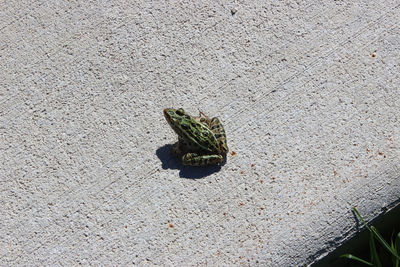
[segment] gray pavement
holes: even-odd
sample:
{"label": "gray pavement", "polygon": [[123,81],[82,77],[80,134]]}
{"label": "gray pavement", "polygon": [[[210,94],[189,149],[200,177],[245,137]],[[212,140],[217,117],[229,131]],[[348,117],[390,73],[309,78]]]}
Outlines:
{"label": "gray pavement", "polygon": [[[158,1],[0,1],[0,182],[0,266],[53,265],[224,266],[292,266],[309,264],[322,257],[356,233],[358,224],[350,210],[355,205],[368,221],[399,204],[400,191],[400,115],[400,1],[328,1],[324,3],[283,1]],[[180,107],[197,116],[199,110],[210,116],[218,116],[224,123],[230,149],[226,164],[220,167],[197,168],[183,167],[168,152],[177,138],[163,117],[162,110],[167,107]]]}

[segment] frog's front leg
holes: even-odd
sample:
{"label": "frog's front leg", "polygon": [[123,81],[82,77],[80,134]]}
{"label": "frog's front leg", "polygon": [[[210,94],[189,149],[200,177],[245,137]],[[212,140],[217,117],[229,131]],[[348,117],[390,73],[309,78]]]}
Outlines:
{"label": "frog's front leg", "polygon": [[210,128],[218,142],[220,146],[221,152],[225,154],[229,151],[227,144],[226,136],[225,131],[222,125],[222,124],[217,117],[213,117],[215,118],[212,118],[210,124]]}
{"label": "frog's front leg", "polygon": [[197,166],[216,165],[222,162],[224,158],[220,155],[201,155],[194,153],[188,153],[182,156],[182,162],[184,165]]}

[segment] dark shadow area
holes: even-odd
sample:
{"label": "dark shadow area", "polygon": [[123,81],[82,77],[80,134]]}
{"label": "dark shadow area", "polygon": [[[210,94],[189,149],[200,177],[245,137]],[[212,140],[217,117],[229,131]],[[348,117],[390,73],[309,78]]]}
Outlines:
{"label": "dark shadow area", "polygon": [[176,169],[180,170],[179,176],[182,178],[193,179],[200,179],[219,171],[224,164],[226,163],[226,158],[221,165],[211,166],[187,166],[183,165],[180,161],[175,155],[171,153],[171,148],[176,144],[167,144],[157,149],[156,154],[162,163],[162,169]]}
{"label": "dark shadow area", "polygon": [[[345,243],[317,262],[311,265],[311,267],[340,266],[348,267],[349,266],[367,266],[356,261],[343,258],[340,258],[341,255],[349,253],[365,260],[370,260],[370,253],[369,240],[370,232],[366,229],[364,229],[354,236]],[[393,233],[397,234],[400,230],[400,206],[397,202],[397,206],[388,212],[383,214],[374,220],[368,225],[374,225],[380,234],[384,237],[385,241],[389,243]],[[383,266],[392,266],[390,259],[390,254],[385,251],[386,259],[381,258]],[[357,216],[353,213],[358,230],[364,226],[358,219]],[[378,254],[383,248],[379,242],[375,239],[375,244],[378,249]]]}

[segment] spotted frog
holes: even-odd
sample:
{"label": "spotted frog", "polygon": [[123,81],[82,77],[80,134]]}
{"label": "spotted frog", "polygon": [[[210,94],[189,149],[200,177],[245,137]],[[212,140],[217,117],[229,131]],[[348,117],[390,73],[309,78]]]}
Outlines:
{"label": "spotted frog", "polygon": [[184,165],[198,166],[215,165],[222,163],[224,158],[228,150],[225,131],[219,119],[215,117],[210,120],[207,116],[200,112],[199,117],[192,117],[181,108],[177,109],[167,108],[163,111],[167,121],[171,127],[178,135],[178,142],[172,150],[173,153],[179,157]]}

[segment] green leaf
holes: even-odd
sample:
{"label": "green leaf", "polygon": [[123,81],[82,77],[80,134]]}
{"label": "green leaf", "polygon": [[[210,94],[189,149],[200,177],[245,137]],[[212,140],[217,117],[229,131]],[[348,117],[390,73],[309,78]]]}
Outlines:
{"label": "green leaf", "polygon": [[383,245],[386,250],[387,250],[393,255],[397,258],[400,259],[400,257],[396,251],[389,246],[389,245],[378,232],[374,226],[371,226],[371,229],[374,234],[376,239]]}
{"label": "green leaf", "polygon": [[362,263],[366,264],[370,266],[373,266],[373,264],[369,262],[355,256],[351,254],[344,254],[339,257],[346,258],[358,261]]}
{"label": "green leaf", "polygon": [[363,218],[355,207],[354,206],[353,210],[357,216],[362,222],[367,229],[371,232],[373,231],[371,229],[364,220]]}
{"label": "green leaf", "polygon": [[395,249],[399,255],[400,253],[400,232],[399,232],[396,237],[395,240]]}
{"label": "green leaf", "polygon": [[[395,241],[394,243],[393,238],[393,233],[392,231],[391,243],[390,245],[392,249],[396,251]],[[393,266],[397,267],[396,264],[397,266],[396,262],[398,261],[397,258],[392,255],[391,254],[391,258],[393,265]]]}
{"label": "green leaf", "polygon": [[389,245],[377,231],[375,227],[371,226],[370,228],[359,213],[355,207],[354,206],[353,210],[357,216],[362,222],[367,229],[374,234],[375,237],[385,248],[387,250],[398,259],[400,260],[400,257],[397,251],[393,250]]}
{"label": "green leaf", "polygon": [[376,248],[374,240],[374,235],[371,231],[370,233],[370,237],[369,241],[371,257],[371,262],[372,262],[374,266],[379,267],[383,266],[382,265],[379,258]]}
{"label": "green leaf", "polygon": [[[400,232],[399,232],[396,237],[394,243],[392,238],[391,240],[391,246],[393,250],[400,254]],[[393,255],[392,254],[392,258],[393,266],[395,267],[399,267],[400,262],[398,258],[397,258]]]}

